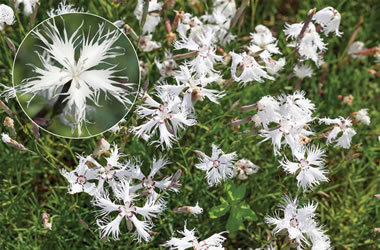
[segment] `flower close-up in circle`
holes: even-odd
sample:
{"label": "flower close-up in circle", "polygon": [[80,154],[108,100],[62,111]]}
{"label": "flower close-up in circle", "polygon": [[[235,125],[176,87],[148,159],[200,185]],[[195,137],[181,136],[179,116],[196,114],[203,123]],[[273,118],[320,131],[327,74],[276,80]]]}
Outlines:
{"label": "flower close-up in circle", "polygon": [[111,128],[124,117],[133,103],[138,89],[139,78],[137,57],[131,44],[128,39],[120,30],[104,19],[96,16],[84,13],[71,13],[50,18],[39,25],[27,36],[18,52],[15,64],[14,82],[18,100],[29,117],[34,120],[42,118],[47,119],[44,125],[47,130],[55,134],[67,137],[86,137],[98,134]]}

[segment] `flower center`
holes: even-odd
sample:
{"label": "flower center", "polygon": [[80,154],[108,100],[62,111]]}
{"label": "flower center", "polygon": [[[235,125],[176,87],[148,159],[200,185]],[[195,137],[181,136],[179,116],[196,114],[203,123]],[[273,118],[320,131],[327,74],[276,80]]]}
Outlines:
{"label": "flower center", "polygon": [[124,206],[122,205],[118,207],[118,209],[121,213],[118,215],[123,216],[128,216],[126,217],[131,218],[133,216],[133,212],[137,211],[136,210],[136,207],[131,207],[131,203],[128,201],[126,201]]}
{"label": "flower center", "polygon": [[153,177],[151,176],[147,177],[149,178],[143,177],[142,182],[142,184],[141,185],[147,189],[152,189],[155,185],[156,184],[154,180],[153,182]]}
{"label": "flower center", "polygon": [[209,57],[210,53],[210,49],[209,46],[205,46],[201,47],[198,46],[198,55],[204,59]]}
{"label": "flower center", "polygon": [[299,226],[299,224],[298,219],[293,217],[294,218],[290,219],[290,223],[289,221],[290,226],[294,228],[298,228]]}
{"label": "flower center", "polygon": [[249,56],[244,56],[242,61],[244,68],[252,68],[254,67],[254,63],[255,63],[253,58]]}
{"label": "flower center", "polygon": [[302,170],[306,170],[310,168],[309,163],[310,162],[303,159],[301,159],[299,164],[298,165]]}
{"label": "flower center", "polygon": [[87,178],[85,176],[81,175],[77,177],[76,182],[77,183],[81,185],[85,185],[87,181]]}
{"label": "flower center", "polygon": [[214,160],[213,162],[213,166],[214,168],[218,168],[220,165],[220,161],[218,160]]}
{"label": "flower center", "polygon": [[104,179],[112,180],[114,175],[116,174],[116,170],[112,170],[113,166],[112,165],[108,163],[106,167],[102,167],[99,171],[100,171],[101,178]]}

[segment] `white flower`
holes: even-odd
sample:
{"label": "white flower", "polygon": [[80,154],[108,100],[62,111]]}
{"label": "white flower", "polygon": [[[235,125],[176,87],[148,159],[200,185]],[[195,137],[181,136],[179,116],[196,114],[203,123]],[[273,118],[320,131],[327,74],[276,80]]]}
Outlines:
{"label": "white flower", "polygon": [[[158,194],[155,189],[161,190],[166,190],[170,186],[172,177],[170,176],[166,177],[159,181],[154,176],[164,167],[171,163],[165,158],[163,157],[158,159],[153,158],[153,163],[150,171],[148,175],[144,175],[141,170],[141,165],[136,165],[133,167],[128,169],[131,173],[131,178],[139,180],[142,183],[130,186],[130,192],[136,193],[136,191],[142,189],[150,196],[154,199],[158,198]],[[170,190],[175,191],[179,191],[175,188],[171,187]]]}
{"label": "white flower", "polygon": [[263,31],[264,30],[261,26],[257,29],[262,32],[252,33],[250,35],[252,40],[250,45],[248,48],[253,54],[260,52],[259,56],[263,59],[267,59],[271,57],[274,54],[281,54],[281,53],[277,46],[277,39],[273,37],[272,33],[271,32],[267,30]]}
{"label": "white flower", "polygon": [[340,37],[343,33],[344,32],[339,32],[339,27],[341,19],[341,16],[339,12],[335,9],[331,7],[327,7],[315,13],[314,17],[313,15],[313,20],[320,25],[321,25],[323,31],[326,36],[331,32],[335,32],[336,36]]}
{"label": "white flower", "polygon": [[115,144],[110,151],[110,156],[105,158],[107,163],[104,166],[96,161],[93,157],[87,156],[86,158],[79,156],[80,161],[93,163],[94,167],[93,166],[92,170],[95,174],[95,178],[98,182],[97,188],[99,193],[102,194],[105,192],[104,187],[104,183],[108,183],[109,186],[114,189],[122,180],[130,177],[130,173],[126,168],[133,164],[128,161],[125,163],[120,163],[120,157],[124,157],[125,155],[120,153],[118,148]]}
{"label": "white flower", "polygon": [[202,75],[209,73],[210,71],[214,71],[214,64],[223,60],[223,56],[216,55],[216,48],[212,41],[215,35],[212,30],[208,30],[205,32],[203,32],[196,35],[196,40],[190,37],[189,38],[185,36],[181,36],[181,40],[174,41],[174,46],[175,50],[186,49],[192,51],[196,53],[196,57],[188,63],[196,73]]}
{"label": "white flower", "polygon": [[298,43],[287,45],[290,46],[296,46],[298,50],[298,53],[302,56],[302,60],[312,59],[318,66],[321,64],[322,60],[320,53],[326,50],[326,45],[323,41],[316,29],[314,24],[310,22],[308,26],[303,34],[302,38],[298,41],[297,39],[299,36],[304,25],[303,23],[287,24],[285,26],[284,32],[287,39],[292,38]]}
{"label": "white flower", "polygon": [[214,42],[224,45],[229,43],[237,37],[230,32],[228,32],[231,20],[236,12],[236,8],[235,1],[225,0],[217,0],[213,2],[213,9],[212,14],[208,15],[204,15],[200,17],[203,21],[209,22],[206,24],[202,24],[202,29],[212,29],[215,33]]}
{"label": "white flower", "polygon": [[285,65],[285,58],[281,58],[278,60],[277,61],[271,58],[267,58],[265,61],[265,66],[268,73],[272,75],[276,75],[278,72],[282,70]]}
{"label": "white flower", "polygon": [[16,0],[15,3],[16,8],[19,9],[21,3],[23,6],[23,13],[28,16],[32,14],[34,9],[35,7],[36,9],[36,5],[39,4],[39,0]]}
{"label": "white flower", "polygon": [[329,172],[324,168],[324,161],[325,151],[317,147],[312,146],[305,149],[305,148],[293,153],[298,162],[293,162],[286,159],[279,162],[285,171],[291,174],[296,174],[298,171],[297,177],[298,187],[302,187],[305,192],[307,188],[311,188],[311,189],[322,181],[328,181],[328,178],[324,175]]}
{"label": "white flower", "polygon": [[353,58],[357,58],[361,60],[365,59],[366,56],[364,55],[355,55],[355,53],[366,49],[365,44],[363,42],[359,41],[354,41],[350,46],[347,53],[349,55]]}
{"label": "white flower", "polygon": [[78,166],[77,166],[75,170],[68,172],[64,169],[61,169],[61,173],[67,180],[70,184],[70,186],[68,189],[70,194],[73,194],[81,192],[85,192],[92,196],[96,195],[97,193],[96,184],[88,181],[96,179],[96,172],[89,168],[88,167],[85,160],[81,159]]}
{"label": "white flower", "polygon": [[279,120],[281,116],[279,113],[280,109],[280,106],[278,102],[271,96],[263,96],[257,103],[258,112],[257,115],[259,118],[260,123],[265,127],[263,128],[267,128],[267,125],[271,122],[275,122]]}
{"label": "white flower", "polygon": [[[95,68],[99,65],[108,65],[107,59],[117,57],[123,55],[122,48],[113,45],[121,35],[119,30],[110,31],[104,32],[104,24],[99,25],[98,30],[94,36],[90,37],[80,33],[82,25],[69,37],[66,30],[67,29],[59,30],[54,19],[45,23],[42,31],[38,30],[32,32],[43,44],[42,48],[47,52],[52,62],[37,53],[43,66],[42,68],[34,66],[35,77],[29,78],[20,84],[20,92],[34,95],[29,101],[36,95],[47,90],[57,95],[61,94],[60,92],[65,84],[70,84],[65,101],[67,101],[65,107],[67,111],[74,114],[79,136],[81,133],[81,124],[86,121],[86,110],[89,101],[99,106],[99,98],[101,93],[112,95],[116,100],[125,105],[131,104],[129,96],[130,92],[122,88],[133,84],[127,83],[121,83],[114,79],[126,79],[126,77],[114,75],[120,71],[115,69],[116,65],[112,65],[105,69],[101,69]],[[77,48],[81,48],[79,58],[76,60]]]}
{"label": "white flower", "polygon": [[315,211],[318,206],[311,203],[301,208],[298,208],[298,204],[297,197],[293,200],[285,195],[284,200],[287,205],[279,205],[280,211],[284,212],[284,217],[280,218],[277,212],[275,217],[266,216],[265,220],[267,224],[276,225],[272,232],[276,234],[282,231],[286,231],[288,233],[288,237],[292,240],[294,240],[297,245],[297,249],[303,249],[305,244],[310,247],[310,243],[307,238],[311,241],[313,245],[313,249],[330,249],[330,242],[328,236],[324,234],[324,232],[315,220]]}
{"label": "white flower", "polygon": [[[263,97],[257,104],[259,110],[258,115],[264,127],[264,129],[260,131],[260,136],[265,137],[265,138],[261,143],[267,140],[271,139],[273,146],[275,155],[280,155],[280,150],[283,144],[291,146],[292,151],[304,146],[302,138],[313,134],[309,129],[308,123],[313,122],[312,113],[316,106],[310,102],[310,100],[304,97],[305,93],[297,91],[290,95],[281,95],[277,101],[272,97]],[[268,127],[269,123],[277,123],[277,127]]]}
{"label": "white flower", "polygon": [[220,149],[216,145],[212,144],[212,153],[211,157],[208,156],[201,152],[198,152],[199,156],[200,163],[196,164],[195,167],[201,170],[206,171],[206,175],[207,181],[209,186],[213,186],[219,183],[223,180],[233,177],[234,162],[237,156],[235,152],[226,154]]}
{"label": "white flower", "polygon": [[190,206],[188,207],[189,213],[196,215],[198,214],[202,214],[203,212],[203,208],[199,207],[198,202],[197,202],[195,206]]}
{"label": "white flower", "polygon": [[[92,196],[96,196],[104,194],[105,192],[104,184],[107,183],[113,189],[118,185],[121,180],[129,178],[130,174],[126,169],[132,162],[120,163],[119,158],[125,155],[119,153],[116,145],[114,145],[114,148],[110,150],[111,152],[110,156],[105,158],[106,160],[106,165],[104,166],[96,161],[93,157],[89,156],[85,157],[78,155],[79,163],[76,169],[68,173],[66,170],[62,169],[61,174],[69,181],[71,185],[69,193],[86,192]],[[97,181],[97,187],[95,182],[95,181]],[[89,181],[93,181],[90,183]]]}
{"label": "white flower", "polygon": [[177,96],[167,95],[157,92],[156,96],[162,100],[162,104],[159,103],[147,94],[143,96],[144,103],[136,109],[137,114],[142,118],[146,118],[150,119],[140,126],[132,127],[132,131],[139,137],[144,134],[148,135],[150,137],[155,135],[159,129],[160,139],[152,143],[158,142],[162,147],[171,148],[174,140],[175,142],[180,130],[184,129],[185,126],[192,126],[196,124],[196,120],[192,119],[191,115],[181,106],[182,100]]}
{"label": "white flower", "polygon": [[[58,16],[63,14],[72,13],[85,13],[85,11],[81,8],[75,8],[72,4],[66,3],[66,0],[62,0],[59,4],[57,9],[52,9],[48,12],[48,16],[51,17]],[[32,1],[34,0],[30,0],[28,1]]]}
{"label": "white flower", "polygon": [[[152,199],[147,199],[143,207],[139,207],[134,204],[136,196],[129,193],[129,182],[124,179],[115,189],[115,196],[117,201],[112,201],[107,194],[96,198],[91,204],[100,208],[99,215],[103,217],[102,219],[98,219],[97,223],[101,231],[100,238],[107,237],[111,235],[115,240],[119,239],[120,230],[119,226],[124,217],[130,229],[134,225],[136,229],[134,236],[140,243],[142,239],[148,242],[151,238],[150,231],[152,227],[151,219],[155,217],[165,209],[165,204],[160,202],[156,202]],[[119,214],[112,220],[110,220],[106,217],[113,212],[117,212]],[[144,220],[137,219],[137,215],[144,217]]]}
{"label": "white flower", "polygon": [[[327,145],[333,142],[336,142],[335,147],[339,147],[339,146],[344,148],[347,149],[349,148],[351,144],[352,138],[356,133],[354,129],[352,127],[352,123],[350,119],[346,119],[342,117],[341,117],[334,119],[326,118],[322,118],[320,119],[320,123],[324,123],[328,125],[335,124],[332,129],[329,133],[327,137]],[[337,139],[339,132],[342,132],[341,136]]]}
{"label": "white flower", "polygon": [[370,117],[368,115],[368,109],[362,109],[358,111],[355,116],[356,119],[365,124],[368,125],[370,124]]}
{"label": "white flower", "polygon": [[3,28],[4,24],[11,25],[14,23],[14,17],[15,19],[14,13],[11,7],[8,6],[4,4],[1,4],[0,7],[0,30],[4,29]]}
{"label": "white flower", "polygon": [[5,99],[5,100],[7,103],[9,99],[12,99],[16,97],[16,91],[14,87],[9,87],[1,83],[0,82],[0,87],[4,88],[4,90],[0,92],[0,97]]}
{"label": "white flower", "polygon": [[218,99],[226,95],[221,91],[205,88],[210,84],[217,81],[221,78],[220,75],[215,73],[211,76],[199,76],[193,71],[185,64],[180,66],[180,71],[176,71],[174,76],[178,83],[178,85],[169,85],[165,84],[158,87],[162,93],[166,93],[178,95],[184,90],[183,105],[184,107],[194,112],[194,106],[197,101],[203,101],[206,96],[210,101],[219,104]]}
{"label": "white flower", "polygon": [[[238,54],[233,52],[229,52],[232,58],[231,73],[235,81],[245,83],[253,81],[264,82],[263,78],[274,80],[273,76],[268,75],[263,69],[264,67],[258,64],[254,58],[250,56],[245,52]],[[237,76],[237,72],[241,72],[241,74]]]}
{"label": "white flower", "polygon": [[2,133],[1,135],[2,137],[2,141],[7,144],[10,144],[12,139],[11,139],[9,135],[5,133]]}
{"label": "white flower", "polygon": [[245,180],[249,177],[246,176],[249,175],[256,173],[259,169],[260,167],[256,165],[250,161],[246,159],[241,159],[235,163],[235,167],[233,171],[235,177],[237,174],[240,180]]}
{"label": "white flower", "polygon": [[154,41],[152,41],[152,36],[150,33],[149,35],[141,36],[139,42],[139,47],[142,51],[147,52],[149,52],[155,49],[160,48],[161,48],[161,43]]}
{"label": "white flower", "polygon": [[[143,34],[151,34],[159,23],[161,18],[160,19],[160,15],[150,15],[149,13],[161,10],[162,7],[164,3],[160,2],[159,4],[157,0],[150,0],[149,3],[148,14],[143,28]],[[144,0],[138,0],[138,2],[134,11],[134,14],[139,21],[141,21],[143,13]]]}
{"label": "white flower", "polygon": [[313,74],[313,70],[310,66],[303,64],[299,65],[296,65],[294,68],[294,73],[297,78],[303,79],[307,77],[311,78]]}
{"label": "white flower", "polygon": [[192,214],[196,216],[196,215],[204,213],[203,212],[203,208],[199,207],[198,202],[197,202],[195,206],[185,206],[177,208],[174,209],[174,212],[179,213],[187,213]]}
{"label": "white flower", "polygon": [[180,238],[173,237],[162,246],[169,247],[171,248],[169,249],[173,249],[184,250],[190,248],[202,250],[210,249],[215,250],[223,250],[224,248],[222,245],[226,238],[221,235],[225,232],[223,232],[215,234],[205,240],[199,241],[199,238],[195,236],[195,229],[189,230],[186,228],[186,224],[185,223],[184,230],[185,231],[179,231],[177,232],[184,236]]}

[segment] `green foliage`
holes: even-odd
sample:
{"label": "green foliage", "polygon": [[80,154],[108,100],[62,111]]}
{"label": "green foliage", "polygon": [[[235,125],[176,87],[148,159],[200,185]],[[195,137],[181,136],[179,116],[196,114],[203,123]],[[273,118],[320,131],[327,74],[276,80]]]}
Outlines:
{"label": "green foliage", "polygon": [[222,204],[212,207],[209,212],[210,218],[217,218],[225,215],[229,212],[229,216],[226,224],[226,228],[230,233],[234,233],[241,227],[243,227],[243,219],[256,221],[258,219],[255,213],[250,207],[244,200],[245,195],[246,191],[246,184],[236,185],[234,183],[230,183],[226,185],[227,195],[227,201],[221,198]]}

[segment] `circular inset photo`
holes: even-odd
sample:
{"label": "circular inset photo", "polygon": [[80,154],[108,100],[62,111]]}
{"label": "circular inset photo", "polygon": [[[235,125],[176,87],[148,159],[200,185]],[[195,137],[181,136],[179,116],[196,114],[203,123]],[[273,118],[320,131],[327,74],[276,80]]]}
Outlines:
{"label": "circular inset photo", "polygon": [[131,42],[121,30],[104,18],[89,13],[71,13],[49,18],[37,26],[26,36],[17,52],[13,67],[13,83],[17,93],[17,99],[27,116],[43,129],[58,136],[73,138],[84,138],[94,136],[106,131],[114,126],[127,115],[136,98],[139,88],[140,75],[138,58]]}

